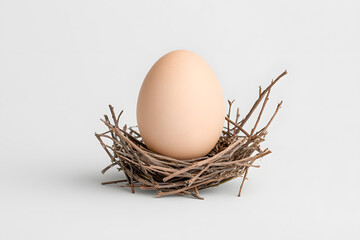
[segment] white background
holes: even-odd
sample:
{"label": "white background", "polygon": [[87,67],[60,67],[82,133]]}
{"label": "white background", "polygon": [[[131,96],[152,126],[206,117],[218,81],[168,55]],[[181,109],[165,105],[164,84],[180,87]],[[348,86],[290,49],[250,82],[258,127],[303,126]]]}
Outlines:
{"label": "white background", "polygon": [[[0,239],[265,239],[359,239],[360,163],[359,145],[360,121],[360,5],[358,1],[156,1],[84,0],[50,1],[0,0]],[[93,134],[106,130],[99,120],[108,111],[107,104],[113,104],[117,111],[124,108],[123,123],[136,124],[135,112],[137,97],[142,81],[150,67],[161,55],[176,49],[188,49],[196,52],[208,62],[217,75],[227,99],[236,99],[235,104],[244,116],[256,98],[259,85],[265,86],[286,68],[290,73],[273,88],[263,125],[280,100],[284,100],[283,107],[270,128],[267,140],[262,146],[270,148],[273,153],[260,161],[261,169],[251,169],[241,197],[236,197],[241,179],[201,192],[204,201],[183,197],[155,198],[153,192],[139,191],[135,194],[116,186],[101,186],[100,182],[121,178],[115,170],[103,176],[100,172],[110,161]]]}

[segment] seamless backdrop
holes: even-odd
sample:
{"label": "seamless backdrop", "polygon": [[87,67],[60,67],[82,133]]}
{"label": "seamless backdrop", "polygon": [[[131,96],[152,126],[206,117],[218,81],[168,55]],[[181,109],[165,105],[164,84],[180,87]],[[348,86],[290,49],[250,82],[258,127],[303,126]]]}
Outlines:
{"label": "seamless backdrop", "polygon": [[[359,147],[360,121],[360,5],[358,1],[279,1],[174,1],[68,0],[62,1],[42,0],[0,0],[0,239],[7,239],[193,239],[238,239],[359,239],[360,163]],[[107,105],[112,104],[118,111],[124,108],[123,123],[136,125],[136,101],[141,84],[147,72],[155,61],[164,54],[175,49],[186,49],[196,52],[208,62],[218,77],[226,99],[236,99],[235,103],[242,115],[246,113],[257,96],[259,85],[265,86],[286,68],[289,74],[273,89],[264,120],[269,117],[280,100],[284,100],[283,107],[270,128],[264,147],[269,147],[273,153],[260,161],[261,169],[251,169],[241,197],[235,197],[242,179],[237,179],[219,187],[203,191],[204,201],[181,197],[154,198],[152,192],[139,191],[133,195],[126,189],[115,186],[101,186],[100,182],[120,178],[115,170],[101,176],[100,170],[110,162],[94,136],[95,131],[100,132],[105,129],[99,119],[108,112]]]}

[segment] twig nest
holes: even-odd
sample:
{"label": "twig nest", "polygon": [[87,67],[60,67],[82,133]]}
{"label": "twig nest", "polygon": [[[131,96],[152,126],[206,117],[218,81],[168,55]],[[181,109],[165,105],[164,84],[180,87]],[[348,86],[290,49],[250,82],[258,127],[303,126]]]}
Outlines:
{"label": "twig nest", "polygon": [[[101,119],[108,128],[108,131],[95,135],[112,161],[101,173],[105,173],[110,168],[117,166],[119,170],[124,172],[126,179],[101,183],[105,185],[113,183],[127,182],[124,186],[130,188],[134,194],[136,187],[145,190],[155,190],[158,197],[169,195],[183,195],[188,194],[200,199],[199,190],[220,185],[232,179],[242,176],[243,178],[238,195],[239,197],[250,167],[260,167],[254,164],[255,161],[271,153],[269,149],[263,149],[259,146],[265,139],[268,128],[281,106],[282,102],[279,103],[273,115],[265,126],[257,131],[258,124],[267,102],[269,98],[270,91],[276,82],[288,72],[284,71],[281,75],[274,80],[265,90],[259,90],[259,96],[245,118],[239,119],[239,113],[238,109],[235,118],[231,121],[230,114],[233,101],[229,101],[229,110],[225,118],[227,122],[218,141],[213,149],[206,156],[189,160],[181,160],[158,154],[153,152],[146,147],[141,137],[136,128],[124,126],[119,127],[119,121],[122,111],[117,117],[113,108],[110,104],[111,119],[105,114],[105,119]],[[261,109],[254,125],[250,130],[246,131],[243,127],[260,103],[262,103]]]}

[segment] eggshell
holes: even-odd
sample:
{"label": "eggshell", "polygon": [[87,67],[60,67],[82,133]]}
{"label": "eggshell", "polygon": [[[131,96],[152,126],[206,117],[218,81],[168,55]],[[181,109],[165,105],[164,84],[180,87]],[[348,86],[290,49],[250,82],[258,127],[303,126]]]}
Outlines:
{"label": "eggshell", "polygon": [[219,139],[224,124],[225,108],[225,104],[220,84],[216,76],[208,64],[199,56],[193,52],[184,50],[176,50],[165,55],[158,60],[152,67],[146,76],[140,90],[137,105],[137,120],[140,133],[147,147],[151,150],[160,154],[178,159],[191,159],[200,157],[205,155],[212,149]]}

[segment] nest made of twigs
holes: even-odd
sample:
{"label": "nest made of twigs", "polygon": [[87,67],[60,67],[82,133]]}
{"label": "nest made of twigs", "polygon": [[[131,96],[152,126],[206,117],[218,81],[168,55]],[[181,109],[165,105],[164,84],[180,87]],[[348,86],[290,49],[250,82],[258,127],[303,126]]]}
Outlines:
{"label": "nest made of twigs", "polygon": [[[260,149],[260,143],[264,141],[268,128],[281,106],[282,102],[279,103],[274,113],[266,125],[258,131],[256,130],[260,119],[269,98],[270,90],[279,79],[288,73],[284,70],[265,90],[259,89],[259,96],[250,110],[246,117],[239,121],[239,113],[238,109],[234,120],[230,119],[231,108],[233,101],[228,101],[229,105],[229,110],[225,118],[227,122],[217,143],[210,153],[203,157],[190,160],[180,160],[158,154],[153,152],[147,148],[142,140],[140,135],[135,128],[125,126],[121,128],[119,125],[119,119],[123,111],[116,117],[113,107],[109,104],[112,122],[106,114],[102,120],[109,130],[101,134],[94,133],[97,138],[111,159],[111,164],[101,172],[104,173],[111,168],[117,166],[119,171],[123,171],[127,179],[101,183],[104,185],[123,182],[128,182],[121,187],[129,187],[134,194],[136,187],[146,190],[156,190],[158,197],[169,195],[183,195],[188,194],[200,199],[199,190],[220,185],[232,179],[242,176],[243,178],[238,195],[239,197],[250,167],[260,167],[253,163],[260,158],[271,153],[269,149]],[[254,126],[249,133],[243,127],[258,106],[262,101],[262,106]]]}

